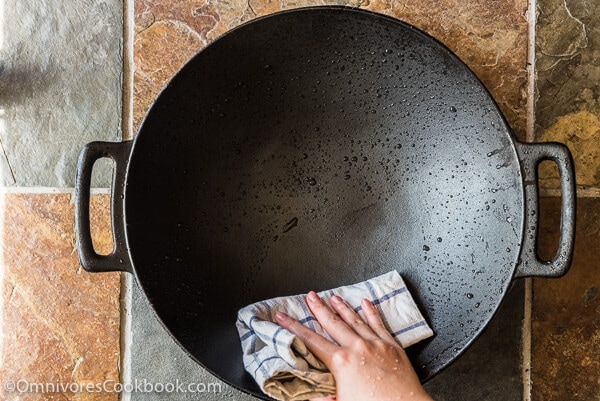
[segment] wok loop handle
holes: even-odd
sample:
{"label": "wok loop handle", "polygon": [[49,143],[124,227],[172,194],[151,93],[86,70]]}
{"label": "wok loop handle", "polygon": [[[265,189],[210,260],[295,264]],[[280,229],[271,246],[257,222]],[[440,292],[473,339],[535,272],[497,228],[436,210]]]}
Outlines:
{"label": "wok loop handle", "polygon": [[[78,161],[75,188],[75,226],[80,262],[84,269],[89,272],[99,272],[120,271],[133,272],[132,264],[130,260],[125,241],[124,198],[124,188],[127,162],[131,148],[132,140],[122,142],[90,142],[82,150]],[[100,255],[95,252],[92,241],[90,227],[90,212],[89,208],[90,202],[91,177],[94,164],[99,158],[110,158],[116,163],[113,173],[111,203],[111,209],[112,231],[114,244],[112,253],[105,255]]]}
{"label": "wok loop handle", "polygon": [[[575,234],[576,199],[576,190],[573,159],[569,150],[565,145],[558,143],[537,143],[533,144],[517,143],[516,149],[521,161],[525,193],[525,230],[521,253],[521,262],[518,266],[515,274],[515,278],[532,276],[545,277],[558,277],[564,275],[569,269],[573,254]],[[537,251],[537,238],[539,218],[538,167],[541,162],[547,160],[554,162],[558,167],[560,177],[561,195],[561,211],[560,234],[557,252],[553,259],[546,261],[539,258]]]}

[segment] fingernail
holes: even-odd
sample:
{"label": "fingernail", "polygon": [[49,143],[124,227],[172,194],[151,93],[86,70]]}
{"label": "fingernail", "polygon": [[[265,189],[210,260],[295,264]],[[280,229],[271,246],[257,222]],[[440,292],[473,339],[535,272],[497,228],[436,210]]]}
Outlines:
{"label": "fingernail", "polygon": [[342,302],[341,298],[339,296],[335,295],[333,295],[330,299],[331,302],[335,304],[341,304]]}
{"label": "fingernail", "polygon": [[281,321],[285,321],[290,318],[289,317],[289,316],[283,312],[279,311],[277,311],[275,316],[276,320]]}
{"label": "fingernail", "polygon": [[308,299],[313,302],[316,302],[320,300],[319,296],[313,291],[310,291],[308,294]]}

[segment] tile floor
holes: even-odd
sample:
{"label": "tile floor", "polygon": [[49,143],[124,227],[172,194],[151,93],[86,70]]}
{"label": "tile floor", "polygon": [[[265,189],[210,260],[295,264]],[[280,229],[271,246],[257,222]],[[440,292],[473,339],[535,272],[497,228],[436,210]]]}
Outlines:
{"label": "tile floor", "polygon": [[[470,66],[495,97],[519,139],[558,140],[569,145],[575,158],[579,194],[575,256],[570,273],[560,279],[517,280],[489,328],[460,359],[425,385],[437,400],[600,400],[600,272],[596,249],[599,242],[600,92],[597,62],[600,19],[596,3],[589,0],[460,0],[391,2],[387,0],[345,1],[263,1],[148,0],[81,2],[26,0],[0,3],[0,175],[2,181],[0,225],[0,364],[1,398],[8,400],[188,400],[191,395],[103,391],[99,392],[54,388],[38,389],[25,386],[29,383],[76,384],[118,383],[138,380],[156,383],[174,381],[215,384],[201,399],[252,399],[218,381],[195,365],[173,342],[157,322],[131,277],[117,273],[89,274],[79,268],[73,230],[72,185],[79,148],[93,140],[114,140],[131,136],[158,91],[191,55],[231,28],[257,16],[304,5],[347,4],[385,13],[412,23],[442,41]],[[540,181],[544,191],[539,252],[551,256],[560,219],[557,182],[552,169],[543,164]],[[101,188],[92,198],[92,221],[96,248],[107,253],[111,246],[107,190]],[[95,174],[94,187],[108,188],[111,175],[107,162]],[[535,46],[535,82],[530,81],[527,65],[533,61],[530,46]],[[529,16],[536,14],[534,43],[530,39]],[[7,391],[7,381],[21,384],[20,391]]]}

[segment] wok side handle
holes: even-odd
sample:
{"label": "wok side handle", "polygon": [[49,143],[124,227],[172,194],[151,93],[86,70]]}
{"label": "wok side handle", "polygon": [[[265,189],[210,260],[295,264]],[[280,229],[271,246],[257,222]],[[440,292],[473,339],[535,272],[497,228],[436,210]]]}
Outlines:
{"label": "wok side handle", "polygon": [[[517,143],[516,149],[521,161],[525,193],[525,222],[524,239],[520,256],[521,262],[518,266],[515,274],[516,278],[533,276],[542,277],[559,277],[565,274],[569,269],[573,253],[575,236],[576,190],[573,159],[569,150],[565,145],[558,143],[537,143],[533,144]],[[539,219],[538,167],[541,162],[547,160],[554,162],[558,167],[560,177],[561,195],[561,211],[560,234],[558,248],[555,256],[550,261],[540,260],[537,251],[537,239]]]}
{"label": "wok side handle", "polygon": [[[89,272],[99,272],[120,271],[133,272],[132,265],[125,243],[124,210],[124,187],[127,162],[131,148],[132,140],[122,142],[92,142],[85,145],[79,156],[75,186],[75,226],[80,262],[84,269]],[[107,255],[98,255],[93,246],[90,228],[90,199],[91,179],[94,163],[101,158],[110,158],[116,163],[113,172],[111,203],[111,218],[113,239],[114,243],[112,252]]]}

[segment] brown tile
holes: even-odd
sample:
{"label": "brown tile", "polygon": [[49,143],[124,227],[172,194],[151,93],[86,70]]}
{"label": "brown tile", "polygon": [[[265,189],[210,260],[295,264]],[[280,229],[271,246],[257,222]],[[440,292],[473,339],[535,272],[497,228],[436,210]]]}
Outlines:
{"label": "brown tile", "polygon": [[[561,142],[568,146],[573,156],[575,167],[576,181],[579,188],[600,188],[600,120],[596,114],[583,110],[578,112],[559,116],[554,124],[538,134],[537,140],[542,142],[551,141]],[[559,187],[558,172],[551,164],[545,164],[540,167],[540,184],[542,188],[555,189]]]}
{"label": "brown tile", "polygon": [[[600,80],[600,70],[597,62],[600,43],[600,3],[557,0],[538,0],[537,5],[538,17],[536,31],[536,102],[535,107],[536,141],[558,141],[566,143],[572,151],[575,161],[577,182],[580,187],[600,189],[600,104],[599,100],[600,90],[597,84]],[[542,184],[544,188],[557,188],[557,174],[544,170]]]}
{"label": "brown tile", "polygon": [[182,23],[167,20],[154,22],[148,27],[136,34],[134,45],[134,63],[135,67],[134,78],[134,127],[138,127],[146,112],[161,89],[180,68],[189,59],[203,46],[203,42],[197,33]]}
{"label": "brown tile", "polygon": [[523,139],[525,131],[527,24],[524,16],[527,8],[527,0],[498,0],[491,3],[486,0],[436,0],[393,2],[386,0],[301,0],[294,1],[274,0],[260,0],[221,2],[211,2],[199,0],[172,1],[168,0],[135,0],[136,32],[134,50],[135,67],[134,88],[134,118],[136,127],[161,88],[189,57],[220,35],[234,27],[257,16],[295,7],[331,4],[352,5],[391,15],[415,25],[443,42],[469,65],[491,92],[516,133]]}
{"label": "brown tile", "polygon": [[[68,385],[75,382],[82,385],[101,383],[106,380],[119,381],[119,287],[120,277],[118,273],[91,274],[80,269],[75,246],[73,208],[68,194],[6,194],[3,201],[0,267],[3,272],[0,303],[0,317],[2,332],[0,339],[0,379],[7,380]],[[4,388],[0,392],[2,400],[118,400],[117,393],[65,392],[49,392],[31,391],[23,394],[7,393]],[[107,216],[108,196],[93,196],[91,210],[96,245],[101,252],[108,253],[111,248],[111,238]]]}
{"label": "brown tile", "polygon": [[[532,330],[532,378],[533,386],[532,401],[593,400],[600,399],[600,261],[598,257],[598,245],[600,241],[600,199],[579,199],[575,255],[570,271],[561,279],[535,279]],[[542,204],[544,215],[540,227],[541,255],[546,258],[551,257],[555,248],[557,227],[560,223],[560,204],[557,198],[545,198]]]}

